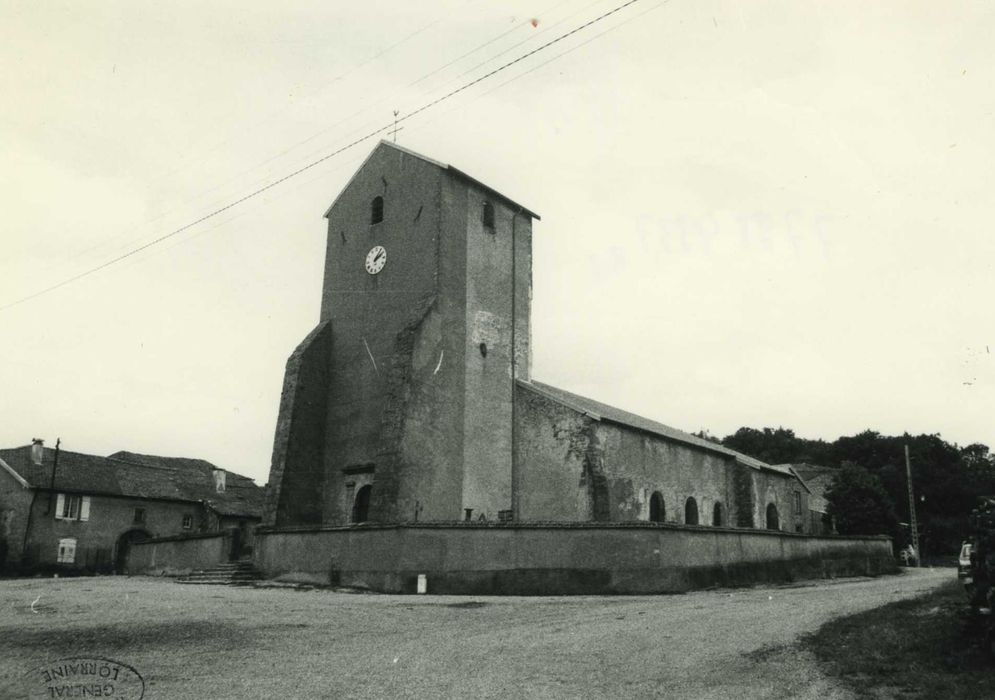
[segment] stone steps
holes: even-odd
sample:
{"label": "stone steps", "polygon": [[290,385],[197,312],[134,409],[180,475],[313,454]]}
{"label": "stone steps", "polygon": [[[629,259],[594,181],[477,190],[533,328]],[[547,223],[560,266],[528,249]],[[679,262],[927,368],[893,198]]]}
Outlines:
{"label": "stone steps", "polygon": [[245,586],[251,585],[262,578],[262,574],[256,570],[252,563],[247,561],[223,563],[209,569],[197,570],[176,579],[177,583],[187,584]]}

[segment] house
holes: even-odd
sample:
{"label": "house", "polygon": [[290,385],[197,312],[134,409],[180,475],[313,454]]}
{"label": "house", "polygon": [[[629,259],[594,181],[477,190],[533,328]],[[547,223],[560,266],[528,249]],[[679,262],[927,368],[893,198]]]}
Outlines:
{"label": "house", "polygon": [[811,531],[816,534],[835,534],[835,526],[827,512],[827,503],[825,495],[840,471],[839,468],[800,463],[799,464],[779,465],[783,468],[790,468],[801,478],[811,491],[811,496],[809,500],[809,507],[811,522]]}
{"label": "house", "polygon": [[260,522],[264,500],[264,489],[245,477],[220,468],[204,460],[153,456],[121,451],[105,457],[48,448],[38,439],[30,445],[0,451],[0,565],[3,571],[72,570],[107,572],[120,569],[131,543],[152,537],[213,532],[231,528],[239,529],[241,545],[251,547],[253,527]]}
{"label": "house", "polygon": [[460,170],[386,141],[379,143],[328,209],[325,272],[319,323],[288,358],[274,445],[266,527],[337,526],[360,522],[654,522],[810,533],[807,487],[791,469],[770,465],[655,421],[540,382],[531,377],[532,228],[539,215]]}

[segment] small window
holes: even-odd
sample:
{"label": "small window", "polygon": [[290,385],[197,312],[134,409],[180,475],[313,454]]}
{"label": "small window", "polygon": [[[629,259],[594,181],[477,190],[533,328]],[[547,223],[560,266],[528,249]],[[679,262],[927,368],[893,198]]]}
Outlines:
{"label": "small window", "polygon": [[697,502],[693,497],[689,497],[686,502],[685,509],[685,524],[696,525],[699,523]]}
{"label": "small window", "polygon": [[664,500],[660,492],[654,492],[650,498],[649,519],[652,522],[664,522],[666,513]]}
{"label": "small window", "polygon": [[60,563],[71,564],[75,562],[75,555],[77,540],[74,538],[59,539],[58,547],[57,562]]}
{"label": "small window", "polygon": [[145,518],[146,514],[144,508],[134,508],[134,515],[133,524],[145,524]]}
{"label": "small window", "polygon": [[494,233],[495,223],[495,219],[494,208],[492,204],[488,202],[486,202],[483,207],[482,218],[483,225],[490,233]]}
{"label": "small window", "polygon": [[724,509],[722,503],[716,502],[713,509],[713,517],[712,522],[713,526],[720,527],[725,524]]}
{"label": "small window", "polygon": [[192,515],[187,514],[183,516],[182,523],[182,529],[187,530],[192,529],[192,524],[193,520]]}
{"label": "small window", "polygon": [[383,221],[384,203],[382,196],[376,196],[371,203],[371,215],[370,224],[376,224]]}
{"label": "small window", "polygon": [[58,494],[56,504],[55,515],[55,519],[74,520],[79,519],[82,500],[80,496],[64,494]]}
{"label": "small window", "polygon": [[355,501],[353,507],[352,518],[352,522],[357,523],[366,522],[369,518],[370,499],[372,486],[368,484],[361,487],[356,493]]}
{"label": "small window", "polygon": [[794,509],[795,515],[802,515],[802,501],[801,497],[802,495],[800,491],[794,491]]}
{"label": "small window", "polygon": [[780,530],[779,516],[777,508],[773,502],[767,505],[766,514],[766,528],[772,530]]}

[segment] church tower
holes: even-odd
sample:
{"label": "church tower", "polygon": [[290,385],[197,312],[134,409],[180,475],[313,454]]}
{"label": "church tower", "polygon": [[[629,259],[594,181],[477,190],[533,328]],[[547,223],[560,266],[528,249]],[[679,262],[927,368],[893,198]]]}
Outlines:
{"label": "church tower", "polygon": [[327,210],[328,232],[320,323],[288,359],[274,448],[266,524],[279,526],[381,522],[495,520],[513,518],[515,471],[513,456],[514,382],[530,377],[531,243],[533,213],[461,171],[387,142],[380,142]]}

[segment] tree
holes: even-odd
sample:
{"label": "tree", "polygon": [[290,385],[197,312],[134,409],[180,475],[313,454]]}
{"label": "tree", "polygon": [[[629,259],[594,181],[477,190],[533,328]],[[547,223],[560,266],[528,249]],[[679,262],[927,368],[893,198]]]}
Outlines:
{"label": "tree", "polygon": [[827,512],[835,521],[838,532],[842,535],[889,535],[893,537],[898,533],[898,522],[893,502],[878,478],[866,469],[851,462],[845,462],[825,495],[827,503]]}
{"label": "tree", "polygon": [[821,440],[809,440],[797,437],[792,430],[784,427],[772,428],[767,427],[761,430],[746,427],[742,427],[733,434],[721,439],[723,445],[771,464],[798,463],[829,464],[830,445]]}

